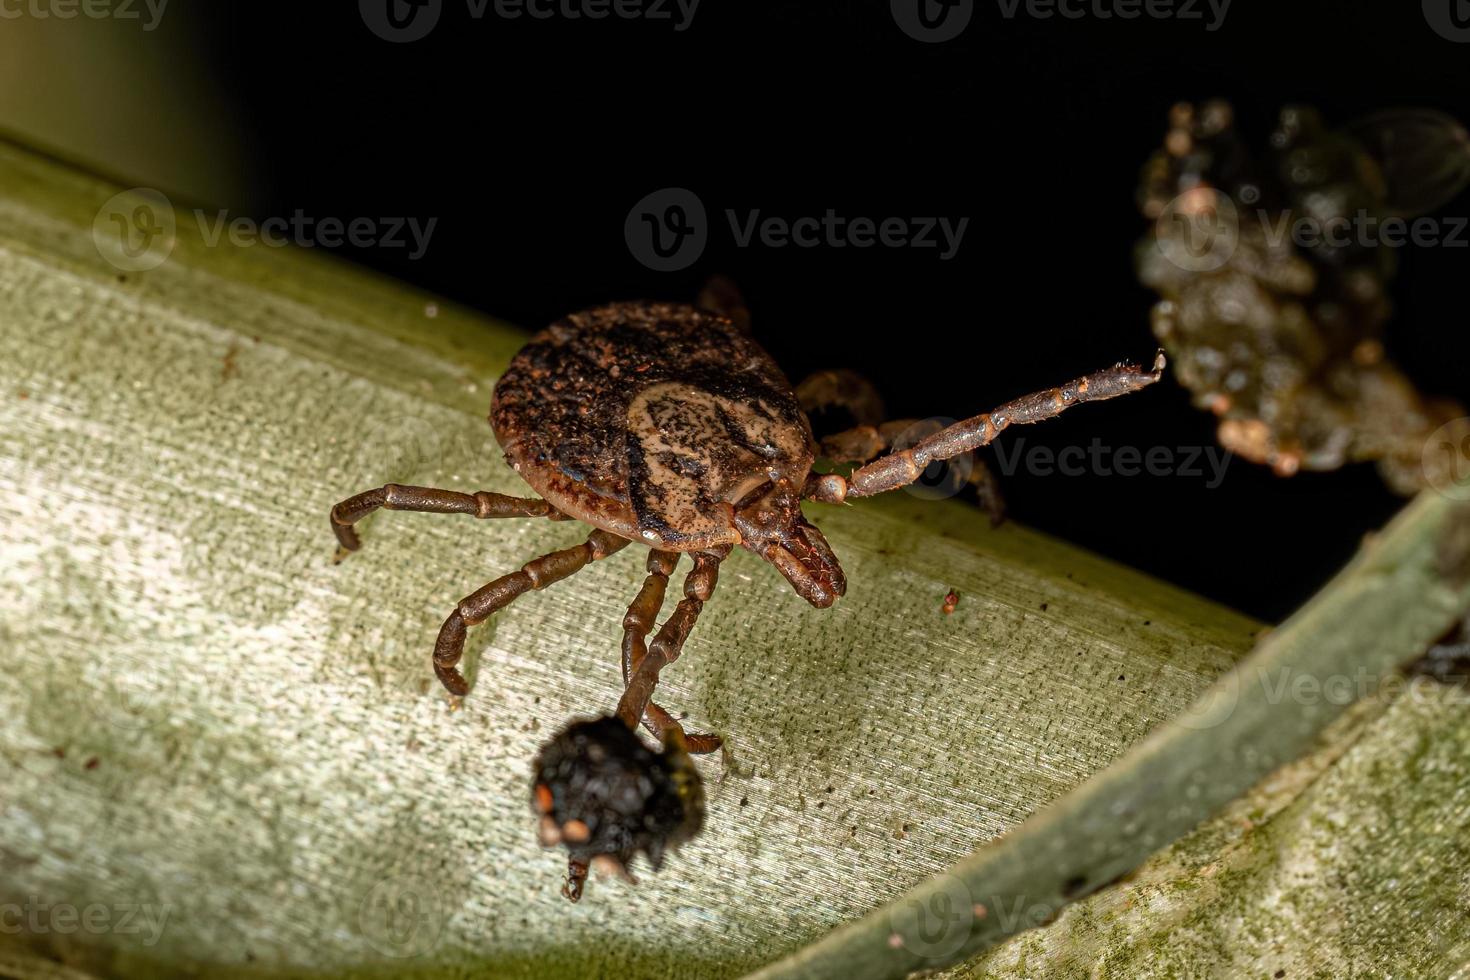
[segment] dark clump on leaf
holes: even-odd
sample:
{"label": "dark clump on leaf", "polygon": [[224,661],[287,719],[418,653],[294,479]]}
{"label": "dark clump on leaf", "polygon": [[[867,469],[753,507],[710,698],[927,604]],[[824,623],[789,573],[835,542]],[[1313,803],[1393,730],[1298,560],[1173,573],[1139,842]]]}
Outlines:
{"label": "dark clump on leaf", "polygon": [[1390,488],[1404,494],[1457,481],[1470,440],[1470,421],[1462,405],[1425,396],[1387,356],[1383,334],[1392,312],[1389,291],[1396,269],[1395,237],[1409,234],[1405,218],[1453,199],[1470,182],[1470,142],[1457,122],[1431,110],[1397,110],[1334,129],[1311,107],[1287,106],[1262,150],[1250,147],[1237,131],[1234,111],[1223,101],[1199,106],[1182,103],[1172,109],[1164,143],[1144,167],[1137,202],[1155,226],[1136,252],[1139,278],[1161,296],[1152,313],[1152,327],[1196,405],[1218,415],[1218,441],[1243,459],[1271,466],[1278,474],[1333,470],[1348,463],[1374,462]]}
{"label": "dark clump on leaf", "polygon": [[545,845],[565,844],[573,861],[596,866],[600,857],[615,860],[614,870],[624,873],[634,856],[642,852],[656,871],[667,852],[700,832],[704,817],[704,798],[700,777],[676,733],[672,729],[661,753],[647,747],[636,734],[614,716],[572,723],[543,746],[533,765],[533,807],[541,817],[541,839]]}

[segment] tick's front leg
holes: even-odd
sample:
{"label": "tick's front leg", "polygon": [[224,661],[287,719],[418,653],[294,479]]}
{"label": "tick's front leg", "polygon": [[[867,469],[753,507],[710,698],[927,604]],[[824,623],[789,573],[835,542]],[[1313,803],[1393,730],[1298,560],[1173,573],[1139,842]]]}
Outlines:
{"label": "tick's front leg", "polygon": [[[943,430],[945,426],[937,420],[900,419],[876,425],[862,425],[822,438],[820,445],[820,456],[834,463],[865,464],[897,446],[909,446]],[[1005,506],[998,482],[984,461],[972,456],[970,469],[964,478],[966,483],[975,488],[979,502],[989,515],[993,527],[1004,520]],[[819,475],[812,478],[810,485],[821,479]],[[817,496],[813,491],[803,496]]]}
{"label": "tick's front leg", "polygon": [[1104,400],[1130,393],[1159,381],[1166,364],[1164,352],[1160,349],[1150,370],[1124,363],[1090,374],[1061,386],[1021,397],[991,411],[948,426],[918,441],[914,446],[886,455],[856,470],[849,479],[833,473],[814,477],[804,489],[804,496],[823,502],[840,503],[850,496],[870,496],[914,483],[932,461],[949,459],[991,443],[1000,432],[1014,424],[1029,424],[1053,418],[1072,406],[1085,402]]}

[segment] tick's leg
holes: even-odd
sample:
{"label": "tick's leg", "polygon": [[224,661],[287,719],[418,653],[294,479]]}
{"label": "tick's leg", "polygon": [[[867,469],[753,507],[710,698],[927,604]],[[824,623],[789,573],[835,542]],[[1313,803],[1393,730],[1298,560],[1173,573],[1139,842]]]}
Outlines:
{"label": "tick's leg", "polygon": [[815,372],[797,385],[796,392],[802,410],[809,415],[837,409],[845,410],[859,427],[875,427],[885,415],[882,399],[875,386],[860,374],[845,368]]}
{"label": "tick's leg", "polygon": [[[663,604],[669,577],[678,562],[678,553],[655,550],[650,550],[647,565],[648,575],[639,593],[625,615],[622,651],[622,671],[625,688],[647,654],[646,638],[651,631]],[[666,729],[677,728],[683,733],[681,724],[664,709],[650,700],[642,718],[645,728],[660,738]],[[692,754],[704,754],[716,751],[723,742],[716,734],[684,733],[686,750]]]}
{"label": "tick's leg", "polygon": [[498,578],[460,601],[442,626],[436,642],[433,657],[435,673],[452,695],[463,696],[469,689],[457,666],[462,656],[468,627],[479,624],[526,592],[540,589],[570,576],[591,562],[611,555],[629,544],[629,540],[600,529],[592,532],[584,543],[575,547],[547,554],[529,562],[518,571]]}
{"label": "tick's leg", "polygon": [[732,280],[725,276],[715,275],[706,281],[695,303],[702,308],[721,315],[732,321],[745,333],[750,333],[750,315],[741,293]]}
{"label": "tick's leg", "polygon": [[471,494],[439,489],[391,484],[387,485],[361,493],[340,502],[332,508],[330,516],[333,530],[344,554],[358,550],[360,542],[353,525],[378,509],[450,514],[468,514],[480,519],[508,517],[543,517],[555,520],[568,519],[543,499],[519,498],[483,491]]}
{"label": "tick's leg", "polygon": [[717,581],[719,565],[730,551],[728,546],[720,550],[693,553],[694,567],[685,578],[684,588],[685,596],[648,646],[647,652],[633,670],[618,706],[617,716],[632,729],[645,717],[662,669],[677,658],[703,607],[713,591]]}
{"label": "tick's leg", "polygon": [[852,428],[825,437],[820,440],[820,457],[835,463],[866,463],[889,451],[901,437],[917,440],[941,431],[944,427],[935,420],[901,419],[878,424],[860,424]]}
{"label": "tick's leg", "polygon": [[1005,501],[997,479],[983,460],[976,457],[967,482],[975,488],[978,502],[989,516],[992,527],[1000,525],[1005,520],[1006,508]]}
{"label": "tick's leg", "polygon": [[1128,363],[1090,374],[1062,386],[1030,394],[985,413],[954,424],[918,441],[914,446],[886,455],[856,470],[848,479],[832,473],[811,478],[804,490],[804,495],[822,502],[839,503],[850,496],[865,497],[914,483],[932,461],[949,459],[990,443],[1000,432],[1014,424],[1028,424],[1050,419],[1075,404],[1108,399],[1136,391],[1159,380],[1165,367],[1164,353],[1160,350],[1150,371]]}
{"label": "tick's leg", "polygon": [[[862,425],[822,438],[820,446],[820,456],[834,463],[866,463],[888,451],[899,441],[920,441],[943,430],[944,426],[935,420],[902,419],[876,425]],[[997,480],[983,460],[976,457],[966,481],[975,488],[979,502],[989,515],[993,526],[1003,522],[1005,511],[1004,500]],[[818,474],[810,479],[808,496],[820,496],[815,492],[820,478]]]}

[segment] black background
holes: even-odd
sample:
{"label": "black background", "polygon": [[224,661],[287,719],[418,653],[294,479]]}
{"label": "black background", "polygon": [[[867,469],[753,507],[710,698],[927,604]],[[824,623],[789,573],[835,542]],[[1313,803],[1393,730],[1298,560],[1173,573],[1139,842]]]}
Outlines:
{"label": "black background", "polygon": [[[1336,122],[1392,105],[1429,105],[1470,120],[1470,49],[1432,32],[1418,4],[1235,0],[1218,31],[1199,20],[1004,17],[996,0],[982,0],[959,39],[921,44],[898,29],[886,2],[756,4],[747,0],[705,0],[683,33],[667,21],[470,18],[463,0],[447,0],[437,28],[423,41],[391,45],[367,30],[354,3],[197,3],[179,11],[209,56],[253,153],[251,199],[221,203],[257,215],[438,218],[427,254],[416,262],[397,249],[341,249],[347,257],[528,328],[614,298],[691,298],[709,272],[728,272],[747,293],[757,335],[795,379],[820,366],[853,366],[879,384],[894,416],[968,416],[1014,396],[1155,348],[1146,317],[1153,297],[1134,280],[1131,249],[1146,227],[1133,201],[1139,167],[1162,137],[1168,106],[1181,99],[1230,98],[1253,144],[1261,146],[1281,104],[1307,101]],[[1310,595],[1399,504],[1369,466],[1284,480],[1237,460],[1219,489],[1199,477],[1012,476],[1003,482],[1014,518],[1254,614],[1277,620]],[[1388,348],[1426,391],[1470,399],[1461,313],[1467,250],[1405,249]],[[931,249],[737,248],[722,216],[725,208],[776,216],[969,217],[960,254],[945,262]],[[1169,382],[1128,399],[1082,409],[1024,434],[1029,445],[1212,446],[1214,423]],[[711,240],[700,262],[683,272],[655,273],[634,260],[622,236],[625,216],[640,197],[670,185],[693,189],[711,212]],[[1466,194],[1438,213],[1469,214]]]}

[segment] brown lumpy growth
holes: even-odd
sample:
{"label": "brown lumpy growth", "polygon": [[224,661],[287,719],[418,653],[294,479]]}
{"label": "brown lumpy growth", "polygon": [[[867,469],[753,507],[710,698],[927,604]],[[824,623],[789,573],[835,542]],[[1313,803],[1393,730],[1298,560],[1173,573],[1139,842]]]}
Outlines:
{"label": "brown lumpy growth", "polygon": [[496,386],[490,423],[514,468],[555,506],[610,530],[679,551],[735,543],[729,505],[764,481],[785,479],[800,487],[812,462],[811,430],[786,378],[764,350],[727,318],[681,303],[617,303],[569,316],[531,339]]}
{"label": "brown lumpy growth", "polygon": [[575,722],[554,736],[541,750],[534,763],[532,805],[542,822],[542,841],[548,845],[564,843],[572,861],[584,866],[596,863],[599,857],[611,858],[622,871],[642,852],[656,871],[667,852],[696,835],[704,823],[704,798],[700,776],[672,728],[662,754],[649,748],[618,718],[611,716],[589,721]]}
{"label": "brown lumpy growth", "polygon": [[1251,152],[1237,135],[1232,107],[1218,100],[1198,108],[1186,103],[1173,108],[1164,145],[1144,167],[1138,198],[1142,213],[1156,223],[1136,253],[1139,278],[1162,296],[1152,313],[1152,327],[1196,403],[1220,416],[1219,439],[1228,449],[1288,476],[1299,469],[1330,470],[1352,461],[1375,461],[1389,486],[1406,494],[1442,477],[1456,461],[1425,447],[1435,429],[1466,414],[1457,403],[1425,399],[1383,353],[1381,333],[1392,311],[1387,289],[1395,273],[1394,249],[1381,244],[1382,220],[1449,199],[1470,180],[1470,159],[1462,130],[1450,119],[1421,111],[1382,114],[1335,132],[1310,107],[1285,108],[1263,154]]}

